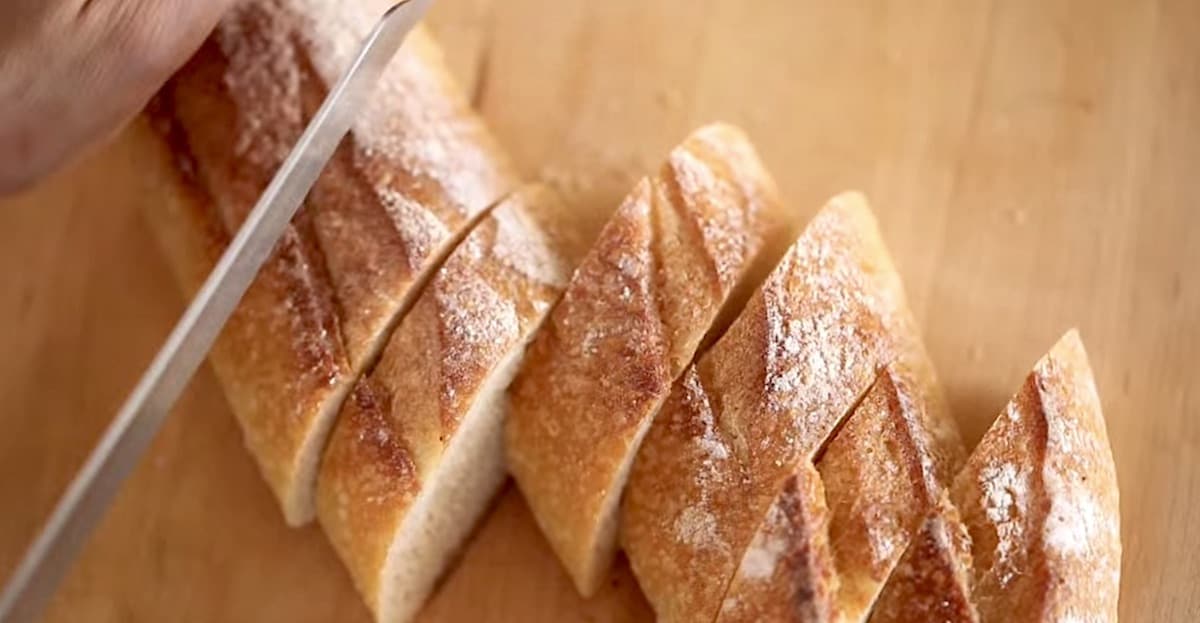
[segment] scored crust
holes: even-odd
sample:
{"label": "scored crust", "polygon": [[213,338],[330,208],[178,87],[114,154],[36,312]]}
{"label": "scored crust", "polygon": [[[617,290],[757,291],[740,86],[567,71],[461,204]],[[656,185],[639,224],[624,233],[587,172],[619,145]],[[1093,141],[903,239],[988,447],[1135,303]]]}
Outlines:
{"label": "scored crust", "polygon": [[641,438],[673,381],[701,345],[706,334],[720,333],[722,308],[735,308],[755,281],[773,264],[795,230],[778,205],[774,185],[742,132],[729,126],[717,124],[698,129],[671,153],[657,174],[638,183],[602,231],[595,247],[584,259],[545,328],[539,332],[511,390],[511,412],[505,429],[509,467],[547,539],[583,595],[595,592],[616,552],[616,513],[626,473]]}
{"label": "scored crust", "polygon": [[[764,596],[787,596],[767,617],[773,621],[865,621],[882,588],[924,520],[935,515],[940,500],[947,498],[949,477],[960,467],[966,455],[956,435],[938,438],[931,434],[929,423],[948,417],[936,386],[920,387],[904,367],[891,363],[881,370],[876,381],[820,454],[816,467],[822,486],[797,489],[787,484],[764,518],[727,591],[718,620],[745,620],[748,613],[762,614]],[[779,533],[780,508],[821,509],[821,513],[787,515],[791,536]],[[818,539],[826,556],[784,556],[784,552],[811,550]],[[815,470],[806,459],[796,468],[799,475]],[[813,525],[796,525],[810,519]]]}
{"label": "scored crust", "polygon": [[973,598],[982,620],[1035,621],[1116,621],[1121,557],[1117,480],[1100,405],[1086,353],[1076,331],[1071,330],[1041,359],[977,447],[954,483],[952,497],[969,531],[974,562]]}
{"label": "scored crust", "polygon": [[956,510],[949,501],[947,491],[937,508],[921,522],[903,555],[881,591],[870,613],[869,623],[975,623],[980,620],[970,597],[971,572],[970,540]]}
{"label": "scored crust", "polygon": [[[318,444],[353,379],[340,334],[339,322],[323,263],[310,235],[311,218],[302,210],[293,224],[289,225],[209,351],[209,360],[242,429],[246,445],[256,459],[262,476],[280,501],[285,519],[294,526],[311,519],[311,487],[296,486],[296,482],[315,472]],[[166,99],[160,96],[151,106],[150,114],[132,124],[121,139],[142,153],[145,161],[160,163],[160,182],[150,190],[156,198],[143,210],[186,296],[192,296],[212,270],[232,235],[206,185],[196,174],[197,167],[177,122],[160,108]]]}
{"label": "scored crust", "polygon": [[430,282],[392,336],[376,368],[359,381],[331,435],[318,478],[318,513],[320,522],[378,621],[404,621],[419,607],[505,477],[501,430],[503,395],[527,342],[565,285],[571,269],[583,254],[585,236],[569,241],[546,234],[538,218],[563,219],[569,212],[552,192],[532,185],[505,200],[468,235]]}
{"label": "scored crust", "polygon": [[838,610],[835,602],[839,589],[839,580],[829,540],[829,513],[821,477],[810,462],[802,461],[794,474],[785,481],[779,495],[770,507],[744,554],[724,599],[717,619],[717,623],[731,623],[769,621],[776,622],[814,623],[834,621]]}
{"label": "scored crust", "polygon": [[[902,365],[890,364],[883,368],[871,389],[828,444],[817,464],[827,495],[827,503],[831,511],[830,539],[840,583],[837,600],[839,615],[851,621],[863,621],[924,519],[937,511],[939,502],[948,494],[949,481],[965,461],[965,451],[937,386],[922,386]],[[935,435],[932,430],[947,430],[951,434]]]}
{"label": "scored crust", "polygon": [[[874,381],[877,367],[896,359],[921,378],[920,387],[937,387],[904,299],[903,291],[863,196],[849,192],[835,198],[819,212],[727,332],[676,384],[647,436],[632,470],[622,515],[622,541],[635,574],[661,621],[701,621],[715,617],[735,568],[781,486],[801,461],[810,461],[839,422]],[[933,427],[937,436],[949,434],[943,427]]]}
{"label": "scored crust", "polygon": [[[462,235],[472,220],[517,186],[514,169],[447,71],[442,53],[425,28],[414,28],[386,70],[308,198],[316,241],[328,266],[349,358],[356,372],[361,372],[381,347],[391,324],[410,303],[414,289]],[[374,0],[350,3],[321,0],[250,0],[233,8],[193,59],[171,81],[176,116],[187,133],[208,183],[219,190],[217,199],[231,228],[240,222],[379,17],[393,2]]]}
{"label": "scored crust", "polygon": [[[371,363],[395,321],[402,316],[418,288],[475,218],[515,185],[510,165],[448,77],[437,47],[422,29],[415,30],[386,71],[370,103],[315,186],[306,203],[219,338],[210,358],[251,451],[291,525],[306,523],[313,515],[313,485],[319,453],[336,412],[355,379]],[[179,168],[208,227],[227,240],[245,217],[386,2],[336,3],[308,0],[255,0],[234,6],[194,57],[161,90],[149,112],[175,154]],[[196,226],[185,219],[158,227],[160,231]],[[212,264],[219,255],[223,242],[204,260]],[[167,255],[181,252],[168,243]]]}

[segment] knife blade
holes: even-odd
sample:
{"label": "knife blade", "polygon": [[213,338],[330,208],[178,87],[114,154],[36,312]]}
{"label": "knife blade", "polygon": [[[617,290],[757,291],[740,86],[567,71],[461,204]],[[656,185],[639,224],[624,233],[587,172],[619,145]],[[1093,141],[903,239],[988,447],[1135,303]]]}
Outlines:
{"label": "knife blade", "polygon": [[403,0],[390,8],[370,32],[353,61],[337,81],[279,169],[84,464],[59,501],[42,530],[17,567],[0,598],[0,623],[31,622],[39,616],[82,546],[193,375],[365,102],[388,64],[432,0]]}

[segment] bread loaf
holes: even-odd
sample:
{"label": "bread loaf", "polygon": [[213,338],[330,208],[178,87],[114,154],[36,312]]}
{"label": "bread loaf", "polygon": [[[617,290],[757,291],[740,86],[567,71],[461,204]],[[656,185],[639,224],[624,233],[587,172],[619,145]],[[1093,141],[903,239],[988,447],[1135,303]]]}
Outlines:
{"label": "bread loaf", "polygon": [[[633,467],[622,518],[622,539],[634,572],[661,621],[707,620],[716,616],[733,573],[784,483],[803,461],[811,461],[834,429],[874,381],[878,367],[894,361],[915,376],[914,389],[936,388],[932,369],[922,349],[898,279],[863,197],[854,193],[837,196],[813,220],[727,332],[677,383],[650,431]],[[954,439],[953,423],[948,420],[930,428],[933,435]],[[932,413],[945,413],[939,393],[932,390],[926,397]]]}
{"label": "bread loaf", "polygon": [[503,393],[518,365],[527,342],[565,285],[571,270],[586,250],[585,235],[567,239],[553,234],[569,212],[552,193],[540,187],[529,187],[502,202],[452,253],[393,334],[376,369],[358,382],[333,431],[318,475],[318,519],[379,622],[405,621],[415,613],[505,478],[501,429],[504,408]]}
{"label": "bread loaf", "polygon": [[1093,376],[1077,331],[1067,332],[1038,363],[967,461],[966,467],[955,479],[952,497],[970,534],[973,560],[973,599],[982,621],[1117,621],[1121,554],[1118,492],[1115,471]]}
{"label": "bread loaf", "polygon": [[[417,611],[504,479],[505,459],[554,550],[584,595],[594,592],[615,555],[618,530],[636,576],[662,621],[988,621],[1115,620],[1121,568],[1115,471],[1086,354],[1072,330],[1042,359],[965,465],[962,448],[878,229],[862,196],[842,194],[820,212],[747,303],[747,296],[790,242],[795,227],[745,136],[724,124],[700,129],[673,151],[660,171],[639,183],[600,234],[568,225],[570,210],[541,186],[518,187],[512,167],[447,76],[435,44],[417,29],[230,320],[209,356],[256,459],[291,524],[305,523],[315,513],[378,621],[406,621]],[[149,217],[178,279],[190,294],[207,274],[386,2],[336,3],[319,0],[253,0],[240,4],[123,138],[120,153],[138,154]],[[510,418],[505,426],[505,388],[513,377]]]}
{"label": "bread loaf", "polygon": [[779,206],[773,184],[742,132],[725,125],[710,125],[697,131],[672,152],[657,174],[638,183],[603,230],[595,246],[579,267],[547,326],[537,335],[511,391],[512,410],[505,430],[509,466],[538,523],[582,594],[591,594],[602,581],[616,551],[616,514],[629,466],[642,437],[675,378],[701,346],[706,334],[720,334],[722,309],[728,317],[765,271],[775,262],[795,230]]}
{"label": "bread loaf", "polygon": [[[343,398],[359,374],[367,368],[424,281],[478,216],[516,185],[510,165],[446,73],[440,54],[426,32],[416,29],[392,63],[292,226],[220,337],[210,358],[261,471],[280,501],[289,524],[302,524],[313,515],[312,492],[319,452]],[[232,10],[201,49],[161,92],[152,113],[167,135],[215,239],[227,239],[241,222],[388,1],[340,3],[317,0],[250,0]],[[164,230],[196,227],[195,222],[159,222]],[[208,253],[207,264],[185,272],[204,274],[216,255]],[[165,240],[182,234],[166,232]]]}

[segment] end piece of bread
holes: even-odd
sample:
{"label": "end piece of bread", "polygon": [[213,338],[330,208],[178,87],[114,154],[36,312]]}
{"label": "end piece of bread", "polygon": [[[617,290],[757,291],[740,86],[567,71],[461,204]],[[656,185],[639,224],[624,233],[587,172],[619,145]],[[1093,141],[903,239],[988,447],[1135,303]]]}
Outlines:
{"label": "end piece of bread", "polygon": [[970,533],[974,563],[973,598],[983,621],[1116,621],[1121,559],[1118,493],[1115,470],[1093,376],[1079,334],[1072,329],[1042,358],[985,436],[955,480],[952,497]]}
{"label": "end piece of bread", "polygon": [[[427,33],[417,29],[385,73],[369,105],[314,188],[307,203],[218,340],[210,357],[251,451],[291,525],[305,523],[313,516],[313,488],[318,457],[345,394],[371,361],[423,282],[476,217],[515,185],[510,165],[447,75],[439,52]],[[383,2],[341,3],[300,0],[252,0],[234,6],[198,52],[161,91],[151,112],[178,161],[181,174],[208,222],[228,239],[241,223],[293,145],[341,69],[382,10]],[[160,229],[196,227],[183,218]],[[168,254],[180,253],[173,242],[163,245]],[[179,233],[164,233],[164,240],[175,240]]]}
{"label": "end piece of bread", "polygon": [[317,501],[319,521],[378,621],[388,623],[407,620],[417,611],[505,479],[501,427],[505,409],[503,397],[529,339],[566,284],[571,268],[586,248],[547,236],[538,216],[562,218],[570,213],[551,191],[530,186],[501,203],[455,250],[398,326],[374,371],[359,381],[332,434],[319,472]]}
{"label": "end piece of bread", "polygon": [[809,461],[801,461],[795,474],[784,482],[781,492],[769,509],[744,554],[726,593],[717,619],[717,623],[731,623],[769,621],[775,622],[816,623],[835,621],[837,611],[836,600],[839,590],[839,580],[829,540],[829,514],[820,475]]}
{"label": "end piece of bread", "polygon": [[[386,70],[308,198],[313,225],[342,318],[342,332],[352,367],[360,373],[377,355],[399,314],[411,304],[413,293],[479,215],[518,185],[515,170],[450,76],[440,49],[423,27],[414,28]],[[393,2],[374,0],[346,3],[323,0],[249,0],[233,7],[198,53],[171,81],[176,114],[189,136],[203,176],[213,185],[230,226],[238,225],[378,19]]]}
{"label": "end piece of bread", "polygon": [[[354,379],[340,334],[340,322],[322,259],[311,235],[311,219],[303,211],[286,231],[236,308],[209,353],[209,360],[243,431],[244,439],[268,485],[278,498],[288,524],[303,524],[312,517],[312,483],[325,434]],[[174,119],[156,112],[130,126],[121,141],[133,143],[145,162],[170,163],[159,171],[160,182],[149,188],[156,200],[146,202],[145,214],[185,294],[192,296],[215,265],[231,237],[208,186],[195,174],[198,168]]]}
{"label": "end piece of bread", "polygon": [[759,278],[770,269],[796,230],[778,204],[775,187],[744,134],[729,126],[717,124],[698,129],[673,151],[656,176],[640,181],[604,228],[596,244],[580,266],[545,328],[538,334],[511,391],[512,411],[505,428],[509,466],[539,525],[582,594],[591,595],[603,579],[616,552],[616,520],[618,504],[633,455],[674,378],[689,363],[707,334],[720,333],[722,310],[736,309]]}
{"label": "end piece of bread", "polygon": [[[896,274],[881,239],[874,218],[861,195],[850,193],[838,196],[819,212],[725,335],[677,383],[648,434],[632,470],[622,516],[622,542],[642,588],[661,621],[697,621],[715,617],[735,568],[782,485],[801,461],[809,461],[874,380],[877,368],[890,361],[924,357]],[[928,361],[904,361],[923,375],[933,375]]]}

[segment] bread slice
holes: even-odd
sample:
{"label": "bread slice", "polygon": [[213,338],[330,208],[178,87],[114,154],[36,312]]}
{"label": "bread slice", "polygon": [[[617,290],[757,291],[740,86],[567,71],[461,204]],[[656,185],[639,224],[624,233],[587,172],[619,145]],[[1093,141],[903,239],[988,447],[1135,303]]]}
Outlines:
{"label": "bread slice", "polygon": [[565,286],[571,269],[587,249],[583,241],[552,237],[539,223],[569,214],[552,192],[532,186],[503,201],[454,251],[395,331],[376,368],[358,383],[331,436],[318,477],[317,516],[378,622],[406,621],[416,612],[506,477],[502,443],[503,393],[517,369],[527,342]]}
{"label": "bread slice", "polygon": [[[311,488],[297,484],[314,477],[316,462],[328,426],[354,379],[340,334],[340,321],[323,262],[312,237],[310,216],[303,212],[287,230],[234,311],[209,353],[209,359],[266,482],[280,501],[286,521],[297,526],[311,517]],[[192,296],[214,266],[232,236],[207,185],[195,174],[198,168],[173,117],[153,112],[149,118],[136,120],[121,139],[141,157],[134,166],[144,170],[148,184],[144,212],[186,296]]]}
{"label": "bread slice", "polygon": [[[868,392],[820,454],[816,468],[803,460],[765,516],[727,591],[718,620],[745,620],[745,612],[761,612],[763,599],[786,594],[787,600],[769,615],[772,621],[865,621],[882,588],[924,520],[934,515],[940,500],[947,498],[949,478],[965,460],[965,453],[936,386],[920,386],[908,371],[893,363],[884,367]],[[819,473],[820,487],[797,488],[787,484],[809,472]],[[828,555],[783,555],[817,549]],[[779,509],[806,508],[808,513],[781,513]],[[949,432],[940,438],[930,432],[939,427]],[[780,532],[781,518],[786,518],[787,532]]]}
{"label": "bread slice", "polygon": [[820,475],[810,462],[802,461],[793,475],[787,479],[743,555],[725,596],[717,619],[718,623],[749,623],[762,621],[815,623],[835,621],[838,611],[836,602],[840,584],[829,539],[829,512]]}
{"label": "bread slice", "polygon": [[976,623],[980,620],[971,598],[971,565],[970,539],[956,509],[949,501],[947,492],[937,509],[922,521],[896,567],[888,578],[870,613],[869,623]]}
{"label": "bread slice", "polygon": [[973,600],[983,621],[1117,621],[1121,553],[1117,481],[1099,400],[1084,347],[1076,331],[1071,330],[1041,359],[967,461],[966,467],[955,479],[952,496],[969,531],[974,562]]}
{"label": "bread slice", "polygon": [[673,151],[657,174],[638,183],[603,230],[596,244],[575,274],[546,328],[539,333],[511,390],[512,411],[505,430],[509,466],[542,531],[583,595],[593,594],[615,556],[617,508],[629,467],[642,437],[675,378],[689,362],[708,334],[717,335],[757,280],[770,268],[794,234],[794,227],[778,205],[775,187],[745,136],[731,126],[717,124],[698,129]]}
{"label": "bread slice", "polygon": [[[726,334],[677,383],[648,434],[632,470],[622,516],[622,540],[635,574],[661,621],[694,621],[715,618],[735,569],[783,485],[802,462],[811,461],[837,425],[875,380],[877,366],[897,360],[924,379],[934,376],[906,306],[900,283],[879,235],[874,218],[861,195],[850,193],[835,197],[811,222]],[[934,387],[932,379],[918,385]]]}
{"label": "bread slice", "polygon": [[[307,205],[220,338],[210,358],[260,468],[292,525],[307,522],[313,515],[312,494],[318,456],[338,408],[353,382],[369,365],[422,284],[477,217],[517,184],[511,166],[447,75],[439,52],[425,31],[417,29],[385,73],[373,98],[311,193]],[[214,226],[227,238],[240,224],[336,78],[387,2],[336,3],[311,0],[252,0],[235,6],[200,50],[160,93],[154,111],[199,202],[211,204]],[[164,224],[167,229],[194,226],[182,221]]]}
{"label": "bread slice", "polygon": [[966,453],[937,386],[922,386],[899,365],[884,366],[871,389],[830,442],[817,463],[831,509],[830,538],[840,583],[837,601],[839,616],[846,621],[863,621],[922,523],[938,511],[940,501],[947,496],[951,477],[964,464]]}

